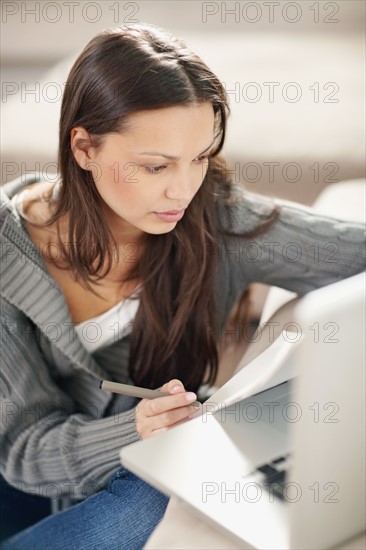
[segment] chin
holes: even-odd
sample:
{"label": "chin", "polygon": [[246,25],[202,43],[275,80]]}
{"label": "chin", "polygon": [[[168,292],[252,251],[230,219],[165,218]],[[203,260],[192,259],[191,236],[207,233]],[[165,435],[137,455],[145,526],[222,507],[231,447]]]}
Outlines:
{"label": "chin", "polygon": [[177,223],[178,222],[172,222],[170,223],[166,223],[160,227],[151,227],[144,229],[143,230],[147,233],[155,235],[165,234],[170,232],[176,227]]}
{"label": "chin", "polygon": [[159,235],[161,234],[165,234],[170,232],[175,229],[176,225],[177,224],[170,224],[169,223],[170,227],[163,228],[159,230],[152,230],[148,232],[151,234]]}

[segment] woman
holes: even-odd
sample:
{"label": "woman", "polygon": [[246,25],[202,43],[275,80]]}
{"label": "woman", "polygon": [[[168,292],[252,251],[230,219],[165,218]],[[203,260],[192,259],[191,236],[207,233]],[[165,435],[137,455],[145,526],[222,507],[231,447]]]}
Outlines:
{"label": "woman", "polygon": [[[2,472],[6,489],[16,503],[32,494],[28,508],[38,507],[42,497],[70,498],[74,506],[46,518],[4,542],[2,548],[141,548],[164,512],[168,499],[119,465],[120,447],[156,434],[187,420],[196,409],[191,405],[201,384],[215,382],[220,334],[235,301],[252,281],[274,284],[301,294],[364,270],[363,226],[318,216],[300,206],[250,195],[232,185],[223,160],[218,156],[224,144],[228,106],[224,87],[206,65],[182,42],[155,26],[136,24],[100,33],[88,44],[75,63],[66,84],[61,111],[59,145],[59,182],[35,182],[26,190],[5,198],[2,210],[2,248],[3,398],[6,413],[3,417]],[[102,378],[153,388],[160,387],[172,395],[150,401],[102,393],[98,385]],[[7,509],[11,522],[19,507]]]}

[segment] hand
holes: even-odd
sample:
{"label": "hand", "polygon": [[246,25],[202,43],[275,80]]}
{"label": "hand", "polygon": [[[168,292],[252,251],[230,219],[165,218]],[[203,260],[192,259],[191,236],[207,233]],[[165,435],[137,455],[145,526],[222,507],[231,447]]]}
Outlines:
{"label": "hand", "polygon": [[176,379],[172,379],[158,390],[172,394],[171,396],[166,396],[153,399],[142,399],[136,407],[136,414],[137,430],[143,440],[148,438],[171,427],[180,423],[192,415],[197,411],[197,407],[189,404],[197,400],[196,394],[190,392],[186,392],[182,383]]}

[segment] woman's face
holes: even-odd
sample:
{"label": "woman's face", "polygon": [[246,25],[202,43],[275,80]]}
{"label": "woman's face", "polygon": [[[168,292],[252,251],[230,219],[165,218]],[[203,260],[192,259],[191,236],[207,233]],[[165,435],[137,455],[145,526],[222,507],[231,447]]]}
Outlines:
{"label": "woman's face", "polygon": [[[189,205],[202,183],[208,167],[208,158],[214,142],[214,111],[211,103],[203,103],[138,112],[129,118],[129,125],[123,133],[112,133],[105,135],[101,147],[89,149],[86,157],[80,162],[79,157],[75,155],[80,165],[92,171],[95,184],[105,204],[104,208],[107,221],[115,237],[121,242],[127,239],[138,239],[143,233],[162,234],[171,231],[183,216],[189,216]],[[74,139],[78,137],[79,130],[74,128],[72,135]]]}

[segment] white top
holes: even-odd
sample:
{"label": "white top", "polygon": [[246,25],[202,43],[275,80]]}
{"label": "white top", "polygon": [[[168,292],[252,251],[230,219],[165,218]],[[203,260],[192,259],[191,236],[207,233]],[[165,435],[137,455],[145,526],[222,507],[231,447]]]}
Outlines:
{"label": "white top", "polygon": [[[138,309],[140,301],[137,297],[141,288],[141,284],[133,292],[130,296],[100,315],[87,320],[81,323],[74,324],[74,328],[80,340],[86,349],[90,353],[107,346],[120,339],[132,332],[134,319]],[[24,198],[29,190],[25,190],[15,195],[12,200],[21,216],[26,219],[23,207]],[[54,190],[57,190],[57,185]]]}
{"label": "white top", "polygon": [[[81,323],[74,325],[75,330],[85,348],[90,352],[96,351],[98,349],[105,347],[122,338],[132,332],[133,323],[140,301],[139,299],[133,299],[132,296],[123,300],[118,304],[100,315],[87,320]],[[137,295],[139,289],[136,289],[134,295]]]}

